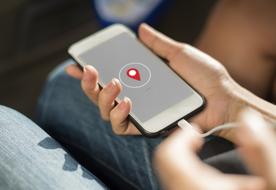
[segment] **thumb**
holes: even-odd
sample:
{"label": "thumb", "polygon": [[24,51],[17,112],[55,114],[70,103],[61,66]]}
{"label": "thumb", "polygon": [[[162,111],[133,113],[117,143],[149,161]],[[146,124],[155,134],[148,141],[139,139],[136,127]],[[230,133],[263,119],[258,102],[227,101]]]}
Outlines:
{"label": "thumb", "polygon": [[81,69],[75,64],[70,64],[72,65],[68,65],[65,69],[67,74],[70,75],[70,76],[80,80],[83,76],[83,73]]}
{"label": "thumb", "polygon": [[146,24],[141,24],[138,31],[140,40],[149,48],[155,53],[161,57],[167,59],[167,60],[171,60],[176,54],[182,50],[182,44],[172,39],[157,31],[148,25]]}
{"label": "thumb", "polygon": [[225,189],[238,190],[265,190],[266,185],[263,179],[259,177],[253,176],[237,175],[231,174],[227,174],[222,178],[218,181],[221,181],[214,185],[216,185],[225,188],[211,188],[214,189],[222,189],[227,190]]}

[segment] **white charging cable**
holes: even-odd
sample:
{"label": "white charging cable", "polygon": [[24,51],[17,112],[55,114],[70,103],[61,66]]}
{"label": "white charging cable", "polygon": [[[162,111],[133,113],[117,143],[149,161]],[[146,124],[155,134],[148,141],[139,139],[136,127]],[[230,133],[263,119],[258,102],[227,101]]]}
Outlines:
{"label": "white charging cable", "polygon": [[[205,133],[200,134],[201,137],[206,137],[216,133],[220,131],[225,129],[229,129],[238,127],[239,126],[235,123],[225,123],[227,124],[220,125],[212,129]],[[191,124],[186,121],[186,120],[183,119],[178,122],[178,126],[183,129],[189,127],[194,129],[195,130]]]}

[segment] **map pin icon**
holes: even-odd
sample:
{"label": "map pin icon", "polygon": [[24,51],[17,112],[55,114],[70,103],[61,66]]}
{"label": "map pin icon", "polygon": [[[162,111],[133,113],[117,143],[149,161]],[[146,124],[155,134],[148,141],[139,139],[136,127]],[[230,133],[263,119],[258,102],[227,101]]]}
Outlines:
{"label": "map pin icon", "polygon": [[141,80],[139,71],[138,70],[134,68],[131,68],[127,70],[127,73],[128,77],[129,77],[135,80],[139,80],[140,81]]}

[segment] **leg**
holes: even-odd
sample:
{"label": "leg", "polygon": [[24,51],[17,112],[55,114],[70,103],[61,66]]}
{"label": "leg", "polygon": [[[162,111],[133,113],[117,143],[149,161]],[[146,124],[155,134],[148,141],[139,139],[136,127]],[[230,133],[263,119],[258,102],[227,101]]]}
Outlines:
{"label": "leg", "polygon": [[91,173],[81,166],[69,155],[68,155],[56,141],[50,137],[30,120],[15,111],[0,105],[0,189],[27,189],[31,190],[40,189],[44,190],[65,189],[78,189],[82,190],[95,189],[106,189]]}

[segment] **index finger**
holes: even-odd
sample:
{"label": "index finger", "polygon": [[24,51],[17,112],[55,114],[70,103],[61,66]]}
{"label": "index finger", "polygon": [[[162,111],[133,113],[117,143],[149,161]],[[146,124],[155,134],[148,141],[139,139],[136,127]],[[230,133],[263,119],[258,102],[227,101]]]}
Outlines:
{"label": "index finger", "polygon": [[73,77],[80,80],[81,78],[82,80],[83,73],[79,66],[78,66],[75,64],[70,64],[72,65],[68,65],[65,69],[67,73],[68,74]]}

